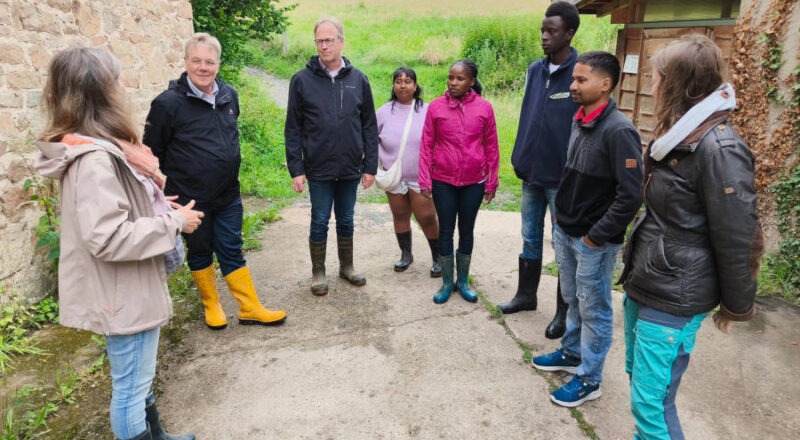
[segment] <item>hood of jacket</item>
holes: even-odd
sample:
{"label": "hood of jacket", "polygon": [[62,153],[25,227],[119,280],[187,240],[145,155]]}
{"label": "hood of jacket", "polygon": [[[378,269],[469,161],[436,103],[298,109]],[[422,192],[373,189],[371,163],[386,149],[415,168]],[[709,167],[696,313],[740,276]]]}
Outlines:
{"label": "hood of jacket", "polygon": [[61,142],[36,141],[36,146],[41,153],[34,166],[40,174],[46,177],[61,180],[65,172],[72,164],[76,160],[85,154],[100,150],[103,150],[125,162],[124,154],[121,149],[108,142],[98,140],[84,136],[80,136],[93,141],[93,143],[74,146],[70,146]]}

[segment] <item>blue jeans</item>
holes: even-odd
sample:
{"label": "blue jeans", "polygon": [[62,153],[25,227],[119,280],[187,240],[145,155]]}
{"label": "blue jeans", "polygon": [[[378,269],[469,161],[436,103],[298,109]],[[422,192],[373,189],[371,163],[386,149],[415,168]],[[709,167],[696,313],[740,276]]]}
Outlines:
{"label": "blue jeans", "polygon": [[458,252],[464,255],[471,255],[474,242],[474,227],[478,212],[484,196],[485,184],[481,183],[460,187],[433,180],[432,185],[432,195],[439,222],[439,255],[444,256],[453,256],[455,227],[458,222],[459,241]]}
{"label": "blue jeans", "polygon": [[349,180],[308,180],[308,184],[311,203],[311,220],[309,241],[317,243],[327,241],[328,226],[332,208],[335,215],[337,236],[345,238],[354,237],[354,210],[358,185],[361,179],[351,179]]}
{"label": "blue jeans", "polygon": [[112,394],[110,409],[110,418],[112,431],[117,439],[131,439],[143,433],[147,428],[145,417],[146,400],[150,397],[152,383],[155,375],[157,354],[160,329],[157,328],[130,335],[113,335],[105,336],[107,354],[111,370]]}
{"label": "blue jeans", "polygon": [[242,237],[243,209],[241,197],[237,197],[232,201],[218,205],[214,203],[197,203],[194,208],[205,213],[200,225],[192,234],[182,234],[186,241],[187,253],[187,260],[190,270],[194,271],[203,269],[213,264],[213,256],[216,255],[223,276],[226,276],[232,272],[247,265],[242,252],[243,241]]}
{"label": "blue jeans", "polygon": [[622,244],[605,243],[597,248],[590,248],[582,242],[582,237],[572,237],[556,225],[554,229],[554,242],[563,299],[569,305],[566,322],[566,331],[560,343],[567,355],[582,360],[575,374],[589,384],[599,384],[602,380],[602,372],[604,361],[612,343],[613,313],[611,291],[612,278],[618,252]]}
{"label": "blue jeans", "polygon": [[683,440],[684,436],[677,413],[675,400],[682,377],[688,367],[691,352],[694,348],[696,335],[706,315],[705,313],[692,316],[678,316],[640,305],[626,296],[624,300],[624,315],[626,350],[626,371],[629,375],[631,388],[631,408],[636,427],[634,439],[641,440]]}
{"label": "blue jeans", "polygon": [[543,253],[544,229],[544,219],[547,208],[549,208],[551,225],[555,225],[555,197],[557,192],[557,188],[540,188],[522,182],[521,216],[522,224],[521,231],[523,242],[522,258],[528,260],[541,260]]}

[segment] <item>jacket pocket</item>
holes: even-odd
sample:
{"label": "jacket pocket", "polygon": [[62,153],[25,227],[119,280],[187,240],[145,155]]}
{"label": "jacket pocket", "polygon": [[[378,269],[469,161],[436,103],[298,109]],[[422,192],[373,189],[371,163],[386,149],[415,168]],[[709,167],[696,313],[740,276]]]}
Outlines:
{"label": "jacket pocket", "polygon": [[647,267],[648,271],[667,276],[678,277],[680,269],[674,265],[669,261],[665,252],[664,242],[662,237],[658,237],[658,238],[650,242],[647,249]]}

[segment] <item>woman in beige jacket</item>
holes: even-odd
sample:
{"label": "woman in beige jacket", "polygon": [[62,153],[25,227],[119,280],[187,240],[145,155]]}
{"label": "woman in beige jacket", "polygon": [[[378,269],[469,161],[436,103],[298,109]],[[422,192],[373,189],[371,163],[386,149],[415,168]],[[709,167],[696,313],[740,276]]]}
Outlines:
{"label": "woman in beige jacket", "polygon": [[61,251],[59,261],[59,285],[60,319],[62,325],[91,331],[105,336],[112,381],[112,396],[110,408],[111,427],[117,439],[166,439],[193,440],[194,435],[172,436],[161,430],[151,388],[155,372],[159,329],[172,318],[172,304],[167,287],[163,254],[174,249],[179,232],[191,233],[200,224],[202,213],[192,210],[193,202],[183,206],[173,205],[171,211],[161,189],[164,180],[158,171],[158,162],[141,143],[128,109],[118,60],[105,48],[70,48],[59,53],[51,61],[43,97],[43,106],[47,113],[46,127],[37,145],[41,153],[36,165],[41,174],[59,180],[61,191]]}

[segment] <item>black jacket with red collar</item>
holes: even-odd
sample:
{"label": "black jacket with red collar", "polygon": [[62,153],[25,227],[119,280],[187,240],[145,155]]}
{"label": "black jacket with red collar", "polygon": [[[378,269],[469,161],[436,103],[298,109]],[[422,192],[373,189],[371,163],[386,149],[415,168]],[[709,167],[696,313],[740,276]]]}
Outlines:
{"label": "black jacket with red collar", "polygon": [[555,200],[557,225],[569,235],[577,238],[588,234],[590,241],[599,245],[608,242],[619,244],[623,242],[626,228],[641,207],[642,160],[640,136],[631,122],[617,108],[612,98],[599,115],[591,119],[574,120],[569,143],[567,161]]}

